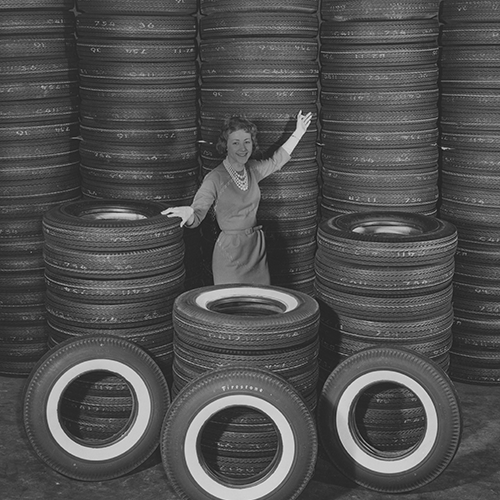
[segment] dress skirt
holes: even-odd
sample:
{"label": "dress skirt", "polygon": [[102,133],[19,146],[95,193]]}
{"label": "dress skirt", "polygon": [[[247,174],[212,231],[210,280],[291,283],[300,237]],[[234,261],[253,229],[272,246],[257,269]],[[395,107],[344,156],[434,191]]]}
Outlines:
{"label": "dress skirt", "polygon": [[221,231],[215,245],[212,260],[213,279],[215,285],[236,283],[245,284],[270,285],[270,277],[267,260],[264,233],[260,225],[249,229]]}

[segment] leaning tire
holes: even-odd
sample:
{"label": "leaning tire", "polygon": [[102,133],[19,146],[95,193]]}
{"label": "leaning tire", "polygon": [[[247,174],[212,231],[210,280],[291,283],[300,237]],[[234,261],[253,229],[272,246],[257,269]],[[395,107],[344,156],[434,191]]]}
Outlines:
{"label": "leaning tire", "polygon": [[[331,373],[323,387],[318,408],[318,430],[322,444],[333,463],[348,477],[360,485],[379,492],[396,493],[411,491],[427,484],[440,475],[450,463],[458,448],[462,429],[461,412],[457,395],[445,372],[430,360],[410,351],[382,347],[362,351],[348,358]],[[383,383],[396,384],[412,391],[420,401],[425,412],[426,424],[422,437],[415,446],[396,454],[388,454],[374,448],[363,438],[361,429],[355,421],[357,406],[360,396],[370,388]]]}
{"label": "leaning tire", "polygon": [[[161,452],[163,464],[170,482],[181,498],[192,500],[233,500],[240,497],[249,500],[292,500],[298,497],[313,474],[317,453],[317,439],[314,421],[304,402],[291,386],[281,378],[264,370],[229,367],[202,375],[183,389],[175,399],[164,420],[161,437]],[[245,483],[226,481],[222,477],[211,472],[200,447],[201,436],[205,426],[216,414],[238,406],[256,410],[269,418],[274,424],[279,441],[278,452],[275,457],[264,471]]]}
{"label": "leaning tire", "polygon": [[[149,457],[157,447],[163,418],[170,403],[170,396],[164,376],[152,358],[137,346],[125,340],[109,336],[94,336],[63,342],[40,359],[28,379],[24,397],[24,425],[29,441],[38,457],[57,472],[75,479],[93,481],[99,481],[119,477],[135,469]],[[107,371],[124,379],[133,399],[133,410],[125,426],[111,438],[100,442],[80,440],[71,435],[62,423],[60,404],[68,387],[87,373]]]}

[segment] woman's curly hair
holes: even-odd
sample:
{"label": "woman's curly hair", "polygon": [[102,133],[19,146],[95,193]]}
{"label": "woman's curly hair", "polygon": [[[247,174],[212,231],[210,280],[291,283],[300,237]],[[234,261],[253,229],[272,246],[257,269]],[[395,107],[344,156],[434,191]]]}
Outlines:
{"label": "woman's curly hair", "polygon": [[257,135],[257,129],[256,125],[247,119],[241,116],[233,116],[227,119],[226,119],[222,128],[216,147],[217,151],[222,154],[227,153],[227,141],[230,134],[239,130],[243,130],[250,134],[253,146],[253,150],[254,152],[258,150]]}

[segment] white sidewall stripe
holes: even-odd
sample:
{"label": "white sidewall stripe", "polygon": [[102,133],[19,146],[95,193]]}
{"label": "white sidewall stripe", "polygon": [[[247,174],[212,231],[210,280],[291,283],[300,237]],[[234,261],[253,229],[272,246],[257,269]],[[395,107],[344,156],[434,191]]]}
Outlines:
{"label": "white sidewall stripe", "polygon": [[253,297],[265,298],[281,302],[286,308],[285,312],[291,311],[297,308],[299,304],[297,300],[293,295],[285,293],[280,290],[267,289],[256,287],[231,287],[227,288],[202,292],[196,297],[196,304],[200,307],[208,310],[208,304],[209,304],[217,300],[234,297],[240,297],[244,296]]}
{"label": "white sidewall stripe", "polygon": [[[108,359],[94,359],[77,364],[63,373],[57,380],[49,394],[46,409],[46,417],[49,430],[57,444],[68,453],[80,459],[97,462],[113,459],[122,455],[127,452],[141,440],[149,424],[152,412],[152,403],[148,389],[143,380],[136,371],[120,362]],[[59,404],[64,392],[72,381],[84,374],[92,371],[108,371],[122,377],[133,387],[135,395],[135,405],[137,413],[134,422],[124,435],[111,444],[97,447],[86,446],[72,439],[68,433],[62,428],[58,413]]]}
{"label": "white sidewall stripe", "polygon": [[[221,500],[251,500],[263,498],[281,485],[289,475],[294,462],[297,447],[293,431],[287,419],[279,409],[270,403],[252,395],[228,395],[212,402],[201,409],[196,415],[189,426],[184,442],[184,456],[187,467],[196,483],[208,493]],[[199,459],[197,445],[199,436],[204,426],[213,415],[225,409],[236,406],[242,406],[255,409],[265,414],[272,420],[281,436],[282,448],[281,456],[272,473],[266,478],[248,486],[232,487],[219,482],[206,472]]]}
{"label": "white sidewall stripe", "polygon": [[[370,372],[354,380],[346,389],[340,398],[335,417],[338,436],[347,453],[360,465],[375,472],[388,475],[402,473],[419,465],[433,449],[438,432],[438,420],[436,408],[428,393],[423,386],[407,375],[389,370],[379,370]],[[425,411],[426,419],[426,426],[423,437],[419,445],[410,453],[399,459],[393,458],[385,460],[369,454],[363,449],[358,444],[353,438],[349,423],[349,416],[351,415],[353,403],[366,388],[382,382],[392,382],[408,388],[419,398]]]}

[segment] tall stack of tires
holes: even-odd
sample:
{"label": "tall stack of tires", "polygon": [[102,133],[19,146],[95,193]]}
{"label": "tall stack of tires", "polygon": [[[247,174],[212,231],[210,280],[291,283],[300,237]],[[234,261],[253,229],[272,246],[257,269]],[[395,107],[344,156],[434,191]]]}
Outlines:
{"label": "tall stack of tires", "polygon": [[321,215],[323,219],[346,213],[379,210],[394,210],[432,215],[436,214],[438,195],[438,46],[439,25],[438,18],[439,0],[406,0],[399,2],[352,0],[323,0],[321,11],[321,62],[322,192]]}
{"label": "tall stack of tires", "polygon": [[[268,0],[240,3],[227,0],[202,0],[200,28],[201,86],[201,153],[203,173],[207,172],[219,164],[224,157],[214,148],[224,120],[233,115],[243,115],[257,125],[259,150],[253,157],[260,158],[269,157],[294,131],[298,111],[314,113],[313,123],[294,152],[291,161],[281,170],[261,183],[262,198],[257,216],[265,231],[272,284],[312,293],[318,190],[318,166],[316,158],[316,125],[319,70],[318,65],[318,0],[278,2]],[[211,260],[211,253],[218,230],[212,216],[204,225],[204,243],[207,269]]]}
{"label": "tall stack of tires", "polygon": [[74,34],[75,24],[72,1],[64,0],[16,1],[6,0],[0,6],[0,291],[0,373],[14,375],[27,375],[37,360],[47,349],[44,279],[42,217],[46,210],[65,201],[78,199],[81,195],[80,185],[78,143],[78,68]]}
{"label": "tall stack of tires", "polygon": [[[155,200],[170,206],[190,204],[198,186],[199,166],[197,151],[198,132],[196,42],[196,0],[182,2],[151,0],[144,1],[78,0],[77,28],[80,78],[81,110],[81,158],[82,192],[85,197],[99,199]],[[194,267],[199,258],[198,254],[190,258]],[[186,248],[200,248],[194,241]]]}
{"label": "tall stack of tires", "polygon": [[[420,214],[392,212],[359,212],[340,215],[321,222],[318,231],[318,250],[316,256],[316,296],[321,308],[320,337],[320,380],[324,381],[340,362],[364,349],[382,346],[409,349],[438,363],[445,370],[449,368],[453,318],[452,285],[455,252],[457,245],[457,230],[451,223]],[[394,451],[407,449],[418,440],[425,422],[420,404],[412,393],[389,383],[386,388],[375,387],[359,404],[366,409],[363,425],[375,448]]]}
{"label": "tall stack of tires", "polygon": [[454,281],[454,300],[455,318],[450,373],[454,379],[473,383],[500,384],[500,343],[498,337],[500,302],[500,176],[499,172],[500,162],[500,13],[497,2],[485,1],[445,0],[442,9],[442,41],[441,86],[442,203],[440,209],[441,217],[457,225],[459,238]]}

